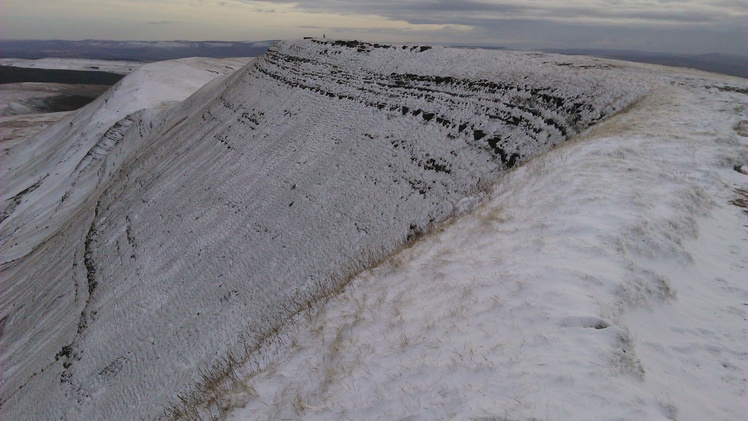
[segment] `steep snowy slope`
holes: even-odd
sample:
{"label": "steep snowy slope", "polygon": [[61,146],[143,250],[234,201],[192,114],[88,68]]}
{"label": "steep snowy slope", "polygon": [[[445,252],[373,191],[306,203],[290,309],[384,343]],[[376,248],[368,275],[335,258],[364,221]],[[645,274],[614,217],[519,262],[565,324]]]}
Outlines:
{"label": "steep snowy slope", "polygon": [[598,125],[585,134],[502,177],[484,205],[363,274],[317,310],[298,315],[263,352],[266,359],[255,357],[244,367],[229,361],[222,368],[230,373],[224,385],[230,393],[217,393],[219,382],[206,383],[196,394],[217,417],[235,406],[229,420],[372,420],[376,419],[457,420],[746,420],[748,416],[746,394],[746,297],[748,186],[747,80],[674,69],[616,63],[651,84],[652,92],[632,109]]}
{"label": "steep snowy slope", "polygon": [[[11,181],[3,224],[4,280],[3,312],[5,316],[3,410],[10,415],[31,414],[34,418],[105,419],[152,418],[190,392],[203,370],[230,354],[247,355],[272,338],[279,327],[310,301],[343,284],[353,274],[397,250],[409,240],[466,208],[505,172],[637,101],[648,90],[647,84],[603,61],[534,54],[307,40],[279,44],[262,57],[224,81],[205,88],[176,107],[155,117],[149,111],[131,118],[118,111],[102,135],[92,140],[80,134],[93,130],[66,120],[29,142],[25,150],[14,151],[6,174]],[[71,122],[70,132],[83,140],[53,142]],[[55,143],[51,153],[37,159],[35,151]],[[92,114],[108,109],[105,101],[84,111]],[[75,174],[63,181],[47,169]]]}
{"label": "steep snowy slope", "polygon": [[214,60],[187,59],[146,65],[124,79],[94,103],[54,124],[29,140],[3,140],[1,173],[3,210],[0,225],[0,247],[2,251],[2,289],[0,293],[0,362],[2,369],[2,402],[23,395],[25,383],[38,376],[41,387],[59,388],[59,374],[47,370],[76,329],[86,299],[87,279],[77,271],[84,267],[83,244],[97,197],[119,165],[141,146],[143,136],[168,108],[183,100],[204,84],[245,64],[249,59]]}

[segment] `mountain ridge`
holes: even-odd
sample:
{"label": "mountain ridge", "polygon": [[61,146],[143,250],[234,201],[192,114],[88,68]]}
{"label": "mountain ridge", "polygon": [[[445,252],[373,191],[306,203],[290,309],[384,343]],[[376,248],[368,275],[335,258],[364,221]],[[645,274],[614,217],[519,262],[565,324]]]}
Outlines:
{"label": "mountain ridge", "polygon": [[[537,53],[474,51],[425,46],[397,46],[346,41],[306,40],[280,43],[239,72],[213,82],[183,102],[120,133],[123,140],[102,142],[99,152],[107,152],[104,165],[86,179],[92,193],[79,194],[85,203],[76,215],[48,233],[55,246],[27,243],[18,251],[6,248],[16,263],[3,263],[2,270],[35,263],[38,278],[45,279],[50,268],[76,285],[68,293],[76,311],[72,319],[68,313],[63,332],[39,342],[37,327],[15,345],[38,350],[36,359],[14,355],[25,373],[11,373],[3,388],[4,406],[14,413],[33,413],[40,418],[152,418],[189,391],[201,368],[229,353],[245,355],[306,303],[455,214],[507,171],[636,102],[650,87],[616,68],[596,59],[569,60]],[[1,227],[32,230],[31,222],[14,208]],[[11,272],[8,282],[22,289],[35,288],[27,273]],[[24,313],[29,326],[52,326],[56,319]],[[7,394],[8,385],[16,386],[22,377],[29,397]],[[44,392],[54,404],[34,409],[30,399]],[[50,384],[30,374],[44,368],[60,381]],[[67,147],[86,156],[95,146],[83,151],[75,141]],[[55,206],[69,206],[70,201],[59,190],[60,200]],[[41,209],[34,224],[45,221],[48,210]],[[56,266],[38,267],[41,260],[56,262]],[[12,318],[5,331],[18,331]],[[16,238],[4,236],[4,246]]]}

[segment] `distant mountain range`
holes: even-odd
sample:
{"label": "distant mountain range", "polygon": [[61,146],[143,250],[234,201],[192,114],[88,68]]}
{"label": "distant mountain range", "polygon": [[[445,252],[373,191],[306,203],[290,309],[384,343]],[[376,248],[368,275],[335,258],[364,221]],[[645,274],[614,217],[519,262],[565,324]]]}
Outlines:
{"label": "distant mountain range", "polygon": [[90,71],[59,69],[44,69],[28,68],[0,65],[0,84],[31,82],[42,83],[78,84],[101,85],[113,85],[124,77],[124,75],[92,70]]}
{"label": "distant mountain range", "polygon": [[53,40],[0,40],[0,58],[14,58],[37,59],[50,57],[140,61],[149,62],[191,57],[225,58],[232,57],[255,57],[261,55],[276,41],[272,40],[255,42],[195,41],[109,41],[91,40],[75,41]]}
{"label": "distant mountain range", "polygon": [[[263,54],[278,40],[269,40],[253,42],[205,41],[108,41],[92,40],[74,41],[52,40],[0,40],[0,58],[18,58],[35,59],[53,57],[116,60],[129,60],[149,62],[189,57],[227,58],[232,57],[255,57]],[[633,50],[579,49],[544,49],[543,52],[602,57],[637,62],[689,68],[723,74],[748,78],[748,57],[713,53],[709,54],[688,54],[656,53]],[[494,46],[488,47],[458,46],[465,48],[505,49]]]}
{"label": "distant mountain range", "polygon": [[602,57],[628,61],[688,68],[741,77],[748,78],[748,57],[735,55],[720,54],[716,53],[692,55],[665,53],[657,53],[632,50],[577,49],[545,49],[544,52],[572,55],[580,55]]}

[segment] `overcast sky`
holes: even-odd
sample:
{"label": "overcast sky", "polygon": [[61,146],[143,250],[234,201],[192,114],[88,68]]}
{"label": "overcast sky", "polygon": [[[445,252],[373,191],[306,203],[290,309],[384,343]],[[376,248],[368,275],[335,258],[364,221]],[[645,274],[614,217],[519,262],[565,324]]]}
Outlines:
{"label": "overcast sky", "polygon": [[369,41],[412,42],[506,46],[512,48],[597,48],[689,53],[719,52],[747,55],[746,40],[746,0],[389,0],[289,0],[263,1],[241,0],[0,0],[0,39],[29,39],[184,40],[230,40],[253,41],[326,35],[330,38],[360,39]]}

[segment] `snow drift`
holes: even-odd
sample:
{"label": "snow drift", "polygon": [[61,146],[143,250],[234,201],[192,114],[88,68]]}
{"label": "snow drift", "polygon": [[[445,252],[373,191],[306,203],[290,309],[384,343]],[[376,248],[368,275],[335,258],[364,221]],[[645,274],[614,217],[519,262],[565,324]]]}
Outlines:
{"label": "snow drift", "polygon": [[[332,41],[310,40],[277,44],[264,56],[227,78],[215,80],[181,103],[161,112],[112,110],[105,119],[93,118],[110,105],[104,98],[42,133],[8,156],[2,227],[3,273],[2,320],[3,410],[10,418],[131,419],[156,417],[200,380],[200,370],[231,353],[242,356],[254,351],[307,303],[339,286],[362,269],[394,252],[408,241],[468,207],[505,172],[637,101],[647,89],[644,84],[598,59],[576,59],[570,64],[560,56]],[[122,81],[133,80],[141,69]]]}

